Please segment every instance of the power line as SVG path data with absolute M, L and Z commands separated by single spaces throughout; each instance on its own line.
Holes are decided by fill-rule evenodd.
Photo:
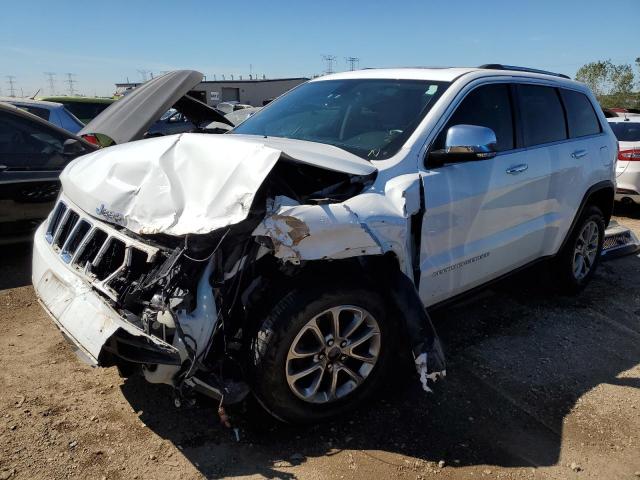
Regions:
M 69 95 L 74 96 L 75 92 L 74 84 L 78 82 L 72 77 L 77 76 L 73 73 L 66 73 L 67 78 L 65 81 L 68 85 L 68 89 Z
M 48 78 L 49 87 L 50 93 L 51 95 L 55 95 L 55 75 L 57 75 L 53 72 L 44 72 L 44 73 Z
M 7 75 L 6 78 L 7 78 L 7 82 L 9 85 L 9 96 L 11 97 L 15 97 L 15 79 L 16 77 L 12 75 Z
M 336 60 L 336 56 L 334 55 L 330 55 L 324 54 L 323 53 L 322 58 L 326 65 L 325 74 L 330 74 L 334 73 L 333 65 Z
M 361 58 L 349 56 L 345 58 L 346 61 L 349 65 L 350 72 L 356 70 L 359 65 L 360 59 Z

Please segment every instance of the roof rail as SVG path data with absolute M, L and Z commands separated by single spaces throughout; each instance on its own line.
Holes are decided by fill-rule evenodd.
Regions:
M 570 79 L 570 77 L 564 74 L 547 71 L 538 69 L 508 65 L 496 64 L 485 64 L 478 67 L 478 68 L 483 69 L 505 70 L 510 71 L 517 71 L 549 75 L 563 78 Z

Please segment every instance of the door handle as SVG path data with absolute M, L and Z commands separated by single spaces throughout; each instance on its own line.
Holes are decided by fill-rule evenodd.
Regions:
M 506 171 L 507 174 L 518 174 L 523 172 L 527 170 L 528 168 L 528 164 L 521 164 L 515 166 L 509 167 Z
M 571 153 L 571 157 L 575 159 L 578 159 L 583 157 L 587 155 L 588 153 L 589 152 L 585 149 L 580 149 L 582 150 L 577 150 Z
M 8 166 L 6 165 L 1 165 L 0 163 L 0 172 L 1 172 L 8 169 Z

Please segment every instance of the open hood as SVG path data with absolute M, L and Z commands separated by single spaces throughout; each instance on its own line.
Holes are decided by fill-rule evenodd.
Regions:
M 232 125 L 219 111 L 185 94 L 202 81 L 203 74 L 193 70 L 178 70 L 155 78 L 137 87 L 129 94 L 111 105 L 97 116 L 80 131 L 77 135 L 105 135 L 118 144 L 140 139 L 153 123 L 165 112 L 172 107 L 180 111 L 197 124 L 216 121 Z
M 70 163 L 60 177 L 65 195 L 87 213 L 103 220 L 121 225 L 137 234 L 151 234 L 162 233 L 171 235 L 202 234 L 243 221 L 247 216 L 257 191 L 280 158 L 354 175 L 373 174 L 377 169 L 365 161 L 361 164 L 350 158 L 348 153 L 329 146 L 321 153 L 322 147 L 308 142 L 299 142 L 291 149 L 295 156 L 286 150 L 287 145 L 272 145 L 242 136 L 195 134 L 189 133 L 149 139 L 103 149 L 80 158 Z

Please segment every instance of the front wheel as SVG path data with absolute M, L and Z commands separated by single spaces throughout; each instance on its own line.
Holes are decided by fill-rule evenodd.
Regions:
M 588 206 L 581 216 L 563 249 L 555 260 L 555 268 L 560 290 L 566 293 L 573 294 L 580 292 L 592 278 L 599 263 L 605 232 L 605 221 L 601 210 L 595 206 Z
M 253 390 L 260 403 L 273 415 L 281 420 L 300 423 L 323 420 L 347 411 L 362 402 L 378 388 L 390 364 L 395 334 L 390 322 L 386 306 L 380 295 L 369 290 L 347 286 L 321 287 L 312 285 L 307 288 L 291 291 L 273 308 L 251 344 Z

